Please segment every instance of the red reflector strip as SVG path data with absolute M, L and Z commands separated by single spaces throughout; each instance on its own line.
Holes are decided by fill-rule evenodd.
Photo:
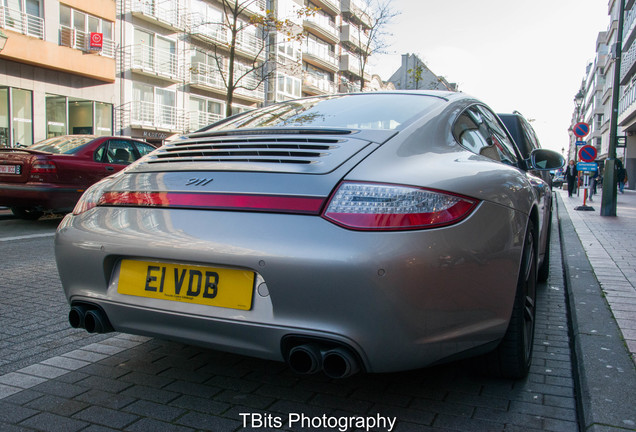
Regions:
M 98 202 L 98 206 L 135 206 L 204 209 L 227 210 L 260 211 L 284 213 L 295 213 L 319 215 L 324 202 L 324 198 L 262 195 L 234 194 L 200 193 L 162 192 L 105 192 Z

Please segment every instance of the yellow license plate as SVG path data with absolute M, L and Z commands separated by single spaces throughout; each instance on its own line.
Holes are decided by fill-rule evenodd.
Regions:
M 205 267 L 201 266 L 171 264 L 130 260 L 122 260 L 118 285 L 118 293 L 128 295 L 220 307 L 247 310 L 251 308 L 254 280 L 254 273 L 249 271 Z

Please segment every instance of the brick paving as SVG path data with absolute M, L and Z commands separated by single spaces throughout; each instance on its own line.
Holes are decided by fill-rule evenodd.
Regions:
M 549 282 L 538 287 L 537 318 L 533 365 L 528 379 L 516 381 L 485 378 L 474 371 L 470 360 L 409 372 L 389 374 L 357 375 L 349 379 L 334 381 L 322 375 L 298 376 L 281 363 L 266 361 L 155 339 L 113 333 L 97 336 L 69 328 L 66 322 L 67 307 L 55 269 L 51 238 L 35 238 L 22 241 L 0 242 L 0 293 L 0 345 L 0 431 L 140 431 L 339 430 L 335 428 L 304 428 L 296 425 L 268 426 L 263 420 L 274 418 L 288 419 L 293 413 L 316 417 L 382 416 L 396 418 L 395 431 L 578 431 L 579 427 L 559 237 L 555 230 L 552 236 L 551 276 Z M 245 424 L 246 414 L 262 423 Z

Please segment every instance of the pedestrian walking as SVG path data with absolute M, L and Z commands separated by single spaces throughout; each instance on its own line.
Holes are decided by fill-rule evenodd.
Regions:
M 578 172 L 574 160 L 570 160 L 568 165 L 566 169 L 566 178 L 568 186 L 568 196 L 571 198 L 576 189 L 575 188 L 578 176 Z
M 597 184 L 599 176 L 598 165 L 597 163 L 596 165 L 596 169 L 590 173 L 589 184 L 589 201 L 593 203 L 593 197 L 597 192 Z
M 623 165 L 622 161 L 619 159 L 616 160 L 617 166 L 617 177 L 619 192 L 623 195 L 624 191 L 625 184 L 627 180 L 627 174 L 626 170 Z

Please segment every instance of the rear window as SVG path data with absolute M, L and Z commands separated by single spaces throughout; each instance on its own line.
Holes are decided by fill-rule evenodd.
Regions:
M 29 147 L 29 149 L 52 153 L 55 154 L 72 154 L 79 150 L 82 146 L 95 139 L 95 136 L 76 135 L 78 136 L 63 136 L 53 137 L 39 142 Z
M 206 130 L 211 131 L 220 131 L 241 128 L 285 128 L 289 127 L 316 128 L 375 129 L 393 130 L 404 126 L 429 109 L 433 105 L 442 99 L 433 96 L 406 94 L 361 94 L 359 95 L 339 95 L 300 99 L 273 105 L 245 113 L 213 126 Z

